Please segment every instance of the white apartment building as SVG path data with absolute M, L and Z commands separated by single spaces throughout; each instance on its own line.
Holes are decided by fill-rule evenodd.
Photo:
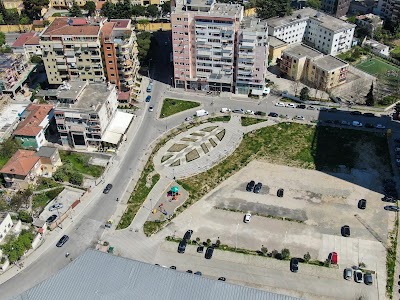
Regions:
M 268 19 L 268 34 L 278 38 L 290 44 L 302 42 L 326 54 L 335 55 L 339 53 L 344 52 L 350 49 L 356 25 L 341 20 L 310 8 L 305 8 L 300 10 L 294 11 L 292 15 L 280 18 L 274 18 Z
M 235 93 L 242 94 L 251 94 L 260 96 L 264 94 L 266 73 L 268 65 L 268 44 L 267 23 L 258 19 L 248 18 L 244 18 L 238 33 L 238 42 L 235 75 Z
M 10 214 L 6 212 L 1 212 L 0 215 L 0 242 L 4 239 L 6 235 L 10 230 L 12 228 L 13 224 Z

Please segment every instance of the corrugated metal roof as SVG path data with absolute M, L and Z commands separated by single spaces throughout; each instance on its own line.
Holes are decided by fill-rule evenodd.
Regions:
M 153 265 L 89 249 L 83 254 L 53 276 L 14 298 L 16 300 L 58 300 L 83 299 L 88 300 L 115 299 L 122 300 L 126 299 L 157 300 L 180 300 L 188 298 L 192 300 L 245 300 L 300 300 L 296 298 L 228 283 Z

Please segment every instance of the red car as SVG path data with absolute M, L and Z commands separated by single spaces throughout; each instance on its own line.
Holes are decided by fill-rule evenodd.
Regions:
M 328 257 L 328 261 L 329 260 L 331 264 L 338 264 L 338 254 L 335 252 L 331 252 Z

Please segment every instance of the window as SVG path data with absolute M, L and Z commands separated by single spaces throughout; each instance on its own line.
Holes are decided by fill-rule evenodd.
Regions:
M 111 50 L 111 47 L 106 47 L 107 50 Z
M 108 57 L 112 57 L 112 54 L 108 54 Z
M 114 62 L 110 60 L 109 62 L 108 60 L 109 64 L 112 64 Z

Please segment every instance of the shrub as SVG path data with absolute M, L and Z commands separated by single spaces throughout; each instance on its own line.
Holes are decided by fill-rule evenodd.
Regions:
M 219 247 L 221 243 L 222 242 L 218 239 L 215 244 L 216 247 Z
M 290 253 L 289 249 L 285 248 L 283 250 L 282 248 L 281 255 L 283 260 L 288 260 L 290 257 Z
M 208 247 L 211 243 L 211 240 L 209 239 L 206 240 L 207 245 Z
M 22 221 L 23 222 L 27 223 L 31 223 L 33 220 L 32 216 L 26 211 L 22 210 L 24 211 L 19 211 L 18 214 L 18 219 Z
M 304 257 L 304 262 L 308 263 L 311 259 L 311 256 L 308 251 L 304 256 L 303 259 Z
M 261 250 L 262 254 L 265 255 L 269 252 L 268 251 L 267 247 L 262 247 Z
M 72 184 L 81 186 L 83 182 L 83 175 L 81 173 L 75 172 L 76 173 L 72 173 L 69 178 L 69 182 Z

